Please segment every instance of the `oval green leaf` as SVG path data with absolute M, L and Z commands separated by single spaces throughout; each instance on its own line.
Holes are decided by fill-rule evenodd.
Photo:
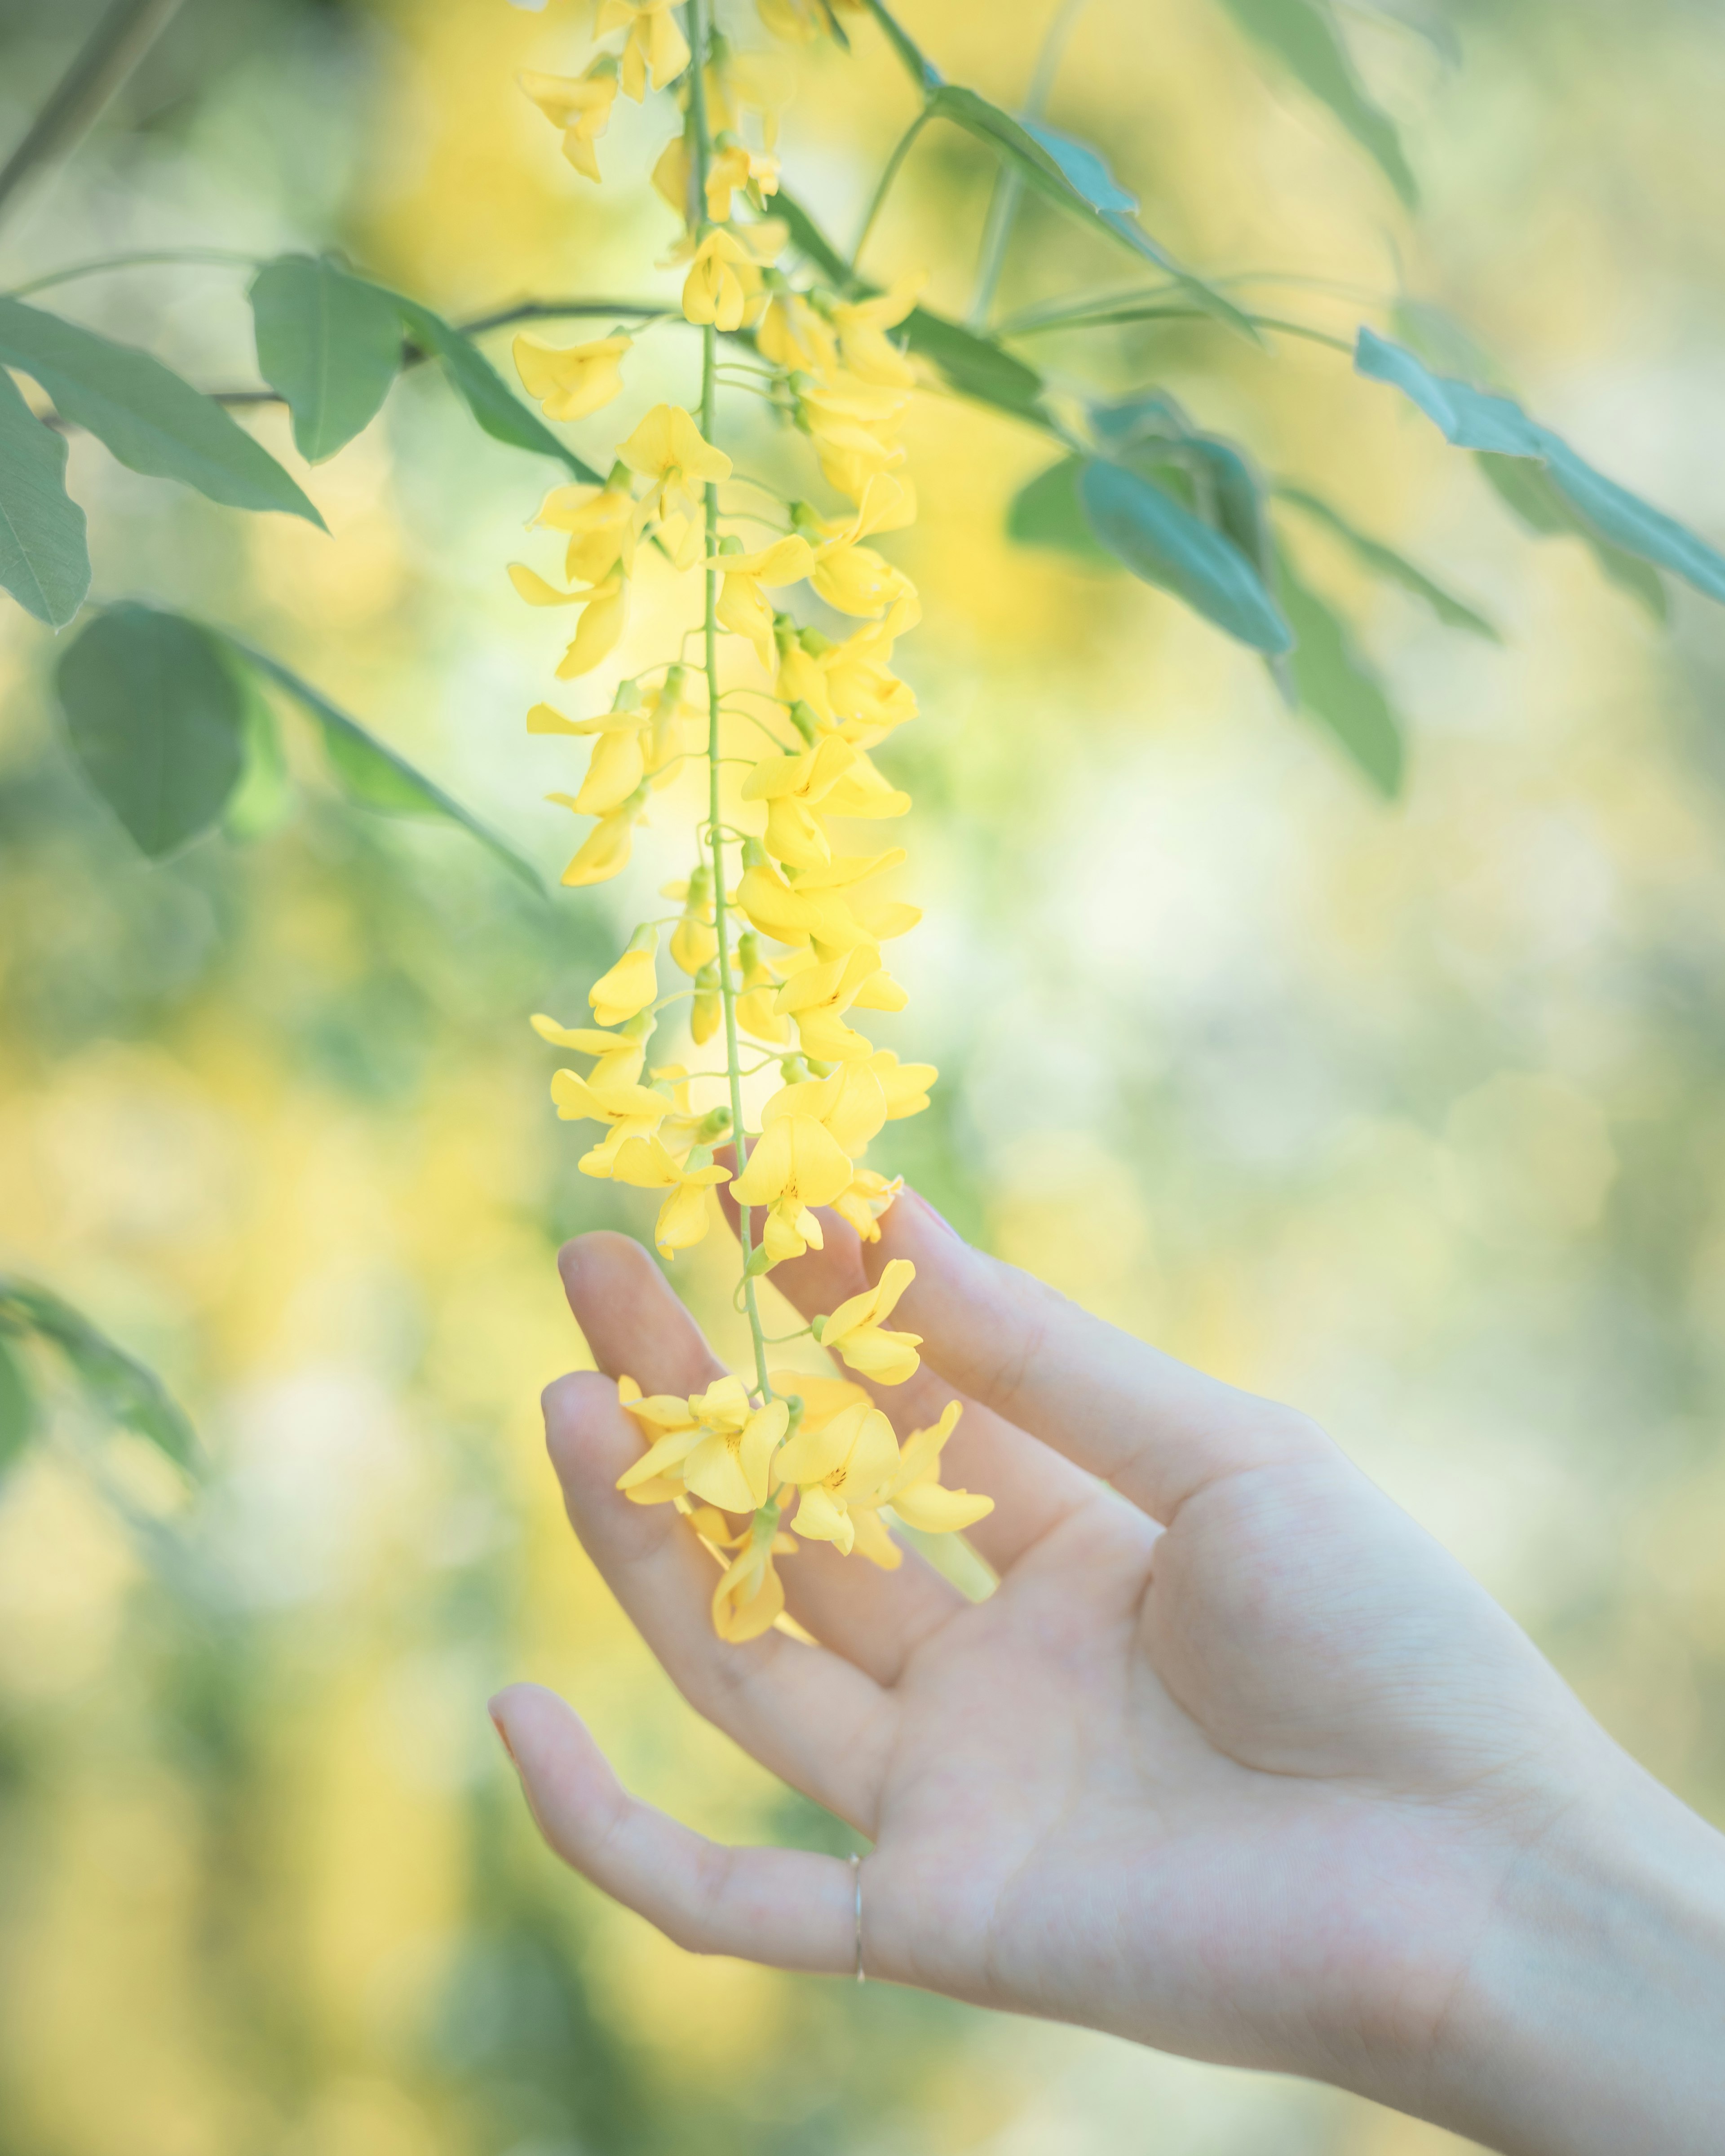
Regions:
M 401 295 L 390 294 L 409 334 L 422 348 L 439 361 L 446 376 L 482 429 L 493 438 L 509 445 L 557 459 L 578 480 L 593 485 L 603 485 L 603 477 L 549 430 L 538 415 L 511 393 L 478 347 L 435 311 Z
M 323 528 L 321 516 L 284 468 L 215 401 L 196 389 L 153 357 L 9 297 L 0 296 L 0 363 L 18 368 L 39 383 L 63 418 L 93 433 L 122 464 L 143 474 L 172 478 L 228 506 L 295 514 Z
M 1086 462 L 1079 483 L 1083 506 L 1098 540 L 1140 578 L 1175 593 L 1238 640 L 1266 654 L 1286 652 L 1295 640 L 1291 630 L 1250 562 L 1234 542 L 1211 528 L 1152 480 L 1113 463 Z
M 46 1288 L 23 1280 L 0 1278 L 0 1330 L 33 1332 L 61 1353 L 93 1405 L 112 1419 L 142 1436 L 182 1468 L 194 1470 L 198 1463 L 198 1445 L 191 1424 L 157 1375 L 110 1339 L 79 1311 Z
M 327 459 L 357 435 L 379 411 L 402 364 L 403 331 L 400 305 L 391 293 L 347 273 L 332 260 L 295 254 L 281 257 L 264 266 L 250 287 L 258 359 L 262 377 L 285 398 L 291 413 L 295 444 L 303 457 L 314 463 Z
M 1298 639 L 1287 661 L 1301 707 L 1326 727 L 1358 767 L 1384 798 L 1393 799 L 1399 793 L 1404 777 L 1405 755 L 1403 731 L 1379 682 L 1359 655 L 1340 619 L 1296 575 L 1283 556 L 1277 561 L 1276 593 Z
M 1009 509 L 1006 528 L 1009 536 L 1019 544 L 1040 547 L 1063 552 L 1089 567 L 1118 570 L 1120 560 L 1098 540 L 1084 508 L 1080 486 L 1086 459 L 1074 454 L 1060 460 L 1031 480 L 1015 495 Z
M 68 452 L 64 439 L 34 416 L 8 374 L 0 370 L 0 584 L 36 618 L 57 629 L 74 618 L 87 592 L 91 578 L 84 511 L 67 495 L 64 479 Z
M 177 615 L 128 602 L 100 613 L 63 654 L 55 673 L 58 696 L 78 767 L 146 856 L 160 860 L 188 842 L 216 822 L 239 778 L 244 763 L 243 696 L 213 639 L 198 625 Z
M 326 762 L 343 791 L 357 803 L 378 813 L 441 819 L 454 824 L 480 841 L 538 896 L 544 896 L 544 886 L 534 869 L 502 839 L 433 782 L 282 662 L 235 639 L 226 639 L 229 648 L 239 660 L 283 689 L 318 724 Z
M 1276 495 L 1340 540 L 1365 567 L 1420 598 L 1445 625 L 1467 631 L 1494 643 L 1502 643 L 1502 634 L 1489 619 L 1445 589 L 1419 567 L 1361 530 L 1322 499 L 1297 486 L 1277 485 Z

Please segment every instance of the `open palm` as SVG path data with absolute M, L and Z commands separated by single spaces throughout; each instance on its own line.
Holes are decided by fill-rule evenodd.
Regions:
M 805 1310 L 831 1309 L 900 1255 L 917 1269 L 894 1322 L 924 1336 L 922 1370 L 876 1395 L 903 1435 L 964 1399 L 946 1477 L 997 1499 L 970 1537 L 1000 1576 L 998 1592 L 974 1604 L 915 1557 L 891 1573 L 813 1543 L 784 1563 L 788 1609 L 819 1645 L 778 1632 L 737 1647 L 711 1631 L 711 1561 L 670 1507 L 634 1507 L 614 1486 L 641 1446 L 608 1379 L 626 1373 L 652 1392 L 699 1391 L 720 1367 L 647 1255 L 622 1236 L 584 1236 L 562 1259 L 570 1301 L 603 1372 L 562 1378 L 546 1395 L 549 1443 L 578 1534 L 687 1699 L 762 1761 L 875 1843 L 863 1871 L 866 1972 L 975 2001 L 1086 2024 L 1194 2056 L 1301 2071 L 1405 2102 L 1406 2061 L 1435 2045 L 1510 1870 L 1553 1822 L 1591 1753 L 1611 1748 L 1527 1640 L 1469 1577 L 1302 1417 L 1192 1372 L 967 1245 L 911 1196 L 889 1211 L 873 1247 L 828 1217 L 826 1246 L 774 1275 Z M 852 1871 L 839 1860 L 800 1851 L 721 1849 L 628 1796 L 571 1711 L 547 1691 L 517 1686 L 493 1705 L 543 1831 L 561 1856 L 685 1946 L 812 1971 L 850 1973 L 855 1955 Z

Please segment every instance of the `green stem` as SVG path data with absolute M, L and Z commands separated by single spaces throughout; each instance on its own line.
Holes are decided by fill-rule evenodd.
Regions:
M 132 252 L 97 259 L 42 275 L 10 289 L 5 296 L 21 300 L 41 291 L 92 275 L 139 266 L 172 264 L 196 264 L 259 268 L 263 258 L 229 250 L 210 247 Z
M 33 172 L 69 152 L 96 120 L 109 100 L 129 77 L 177 10 L 182 0 L 112 0 L 0 172 L 0 208 L 5 208 Z
M 742 1096 L 741 1052 L 728 941 L 729 931 L 721 788 L 722 706 L 717 675 L 719 572 L 711 567 L 705 570 L 703 634 L 709 707 L 710 839 L 714 883 L 714 922 L 737 1173 L 742 1174 L 748 1158 Z M 696 202 L 705 206 L 711 140 L 703 72 L 709 43 L 708 0 L 689 0 L 691 111 L 695 141 Z M 739 1207 L 738 1233 L 743 1265 L 743 1301 L 752 1340 L 757 1382 L 763 1403 L 773 1399 L 764 1332 L 758 1309 L 755 1280 L 748 1268 L 753 1249 L 750 1207 Z M 715 440 L 717 387 L 716 329 L 710 322 L 702 331 L 701 433 L 710 443 Z M 710 562 L 719 554 L 719 492 L 716 482 L 705 487 L 706 553 Z
M 1003 164 L 996 177 L 983 239 L 976 288 L 965 326 L 977 331 L 984 326 L 1004 265 L 1009 242 L 1023 192 L 1023 175 L 1017 166 Z M 1045 110 L 1064 48 L 1087 0 L 1063 0 L 1045 36 L 1027 96 L 1025 116 L 1039 120 Z
M 850 270 L 855 274 L 864 248 L 888 193 L 905 160 L 927 119 L 926 110 L 916 116 L 896 143 L 888 160 L 870 203 L 850 257 Z

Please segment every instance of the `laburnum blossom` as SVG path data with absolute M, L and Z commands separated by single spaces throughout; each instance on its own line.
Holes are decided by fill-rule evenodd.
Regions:
M 566 78 L 529 71 L 520 74 L 516 80 L 526 95 L 563 135 L 562 154 L 580 173 L 597 183 L 602 177 L 594 144 L 605 131 L 618 90 L 618 71 L 616 61 L 607 55 L 580 78 Z
M 662 403 L 649 411 L 616 453 L 622 464 L 653 483 L 648 500 L 660 516 L 680 506 L 698 513 L 705 485 L 729 479 L 732 467 L 730 458 L 706 441 L 694 420 L 685 408 Z
M 790 534 L 750 553 L 738 547 L 707 560 L 706 566 L 721 572 L 721 586 L 716 618 L 722 625 L 752 642 L 764 667 L 773 663 L 776 617 L 762 594 L 763 587 L 783 587 L 809 578 L 817 560 L 809 540 L 798 534 Z
M 627 574 L 632 570 L 638 528 L 637 505 L 625 486 L 593 487 L 567 484 L 550 490 L 532 521 L 535 525 L 568 533 L 564 572 L 571 584 L 579 580 L 598 584 L 617 567 Z
M 524 75 L 525 91 L 562 134 L 564 155 L 591 179 L 615 95 L 670 91 L 677 111 L 652 183 L 677 218 L 682 318 L 701 329 L 700 404 L 656 403 L 614 449 L 608 479 L 552 488 L 532 523 L 562 536 L 562 578 L 517 562 L 508 573 L 527 603 L 582 610 L 556 675 L 583 684 L 608 664 L 627 629 L 634 574 L 681 592 L 664 610 L 683 640 L 588 706 L 561 695 L 531 706 L 527 731 L 562 747 L 586 742 L 585 767 L 549 798 L 593 821 L 562 875 L 565 886 L 591 886 L 623 873 L 650 802 L 677 814 L 701 802 L 694 865 L 660 886 L 665 902 L 588 991 L 591 1024 L 536 1014 L 536 1034 L 571 1062 L 550 1079 L 558 1117 L 593 1125 L 580 1171 L 656 1199 L 652 1240 L 668 1260 L 703 1240 L 719 1215 L 711 1193 L 728 1181 L 747 1252 L 737 1294 L 754 1344 L 754 1381 L 727 1374 L 696 1394 L 646 1396 L 625 1377 L 618 1394 L 643 1443 L 618 1486 L 633 1503 L 674 1505 L 716 1564 L 711 1620 L 721 1639 L 742 1643 L 788 1620 L 778 1564 L 814 1540 L 891 1568 L 901 1559 L 891 1528 L 949 1533 L 983 1516 L 989 1501 L 940 1484 L 940 1456 L 960 1409 L 901 1442 L 868 1389 L 844 1376 L 769 1368 L 755 1284 L 763 1272 L 822 1242 L 824 1208 L 871 1244 L 902 1184 L 866 1158 L 888 1124 L 926 1109 L 937 1071 L 874 1045 L 869 1018 L 907 1004 L 882 951 L 918 921 L 916 906 L 882 890 L 904 850 L 862 848 L 850 825 L 900 817 L 910 801 L 875 756 L 917 709 L 893 655 L 921 613 L 914 585 L 877 542 L 916 519 L 902 424 L 924 376 L 910 352 L 921 278 L 834 290 L 805 246 L 793 274 L 780 267 L 790 228 L 771 211 L 780 186 L 776 128 L 794 78 L 783 56 L 737 52 L 701 11 L 659 0 L 597 0 L 595 32 L 622 38 L 578 76 Z M 810 451 L 831 494 L 804 501 L 733 467 L 713 435 L 731 397 L 717 334 L 743 336 L 785 429 L 783 448 Z M 567 345 L 524 332 L 513 347 L 522 387 L 553 422 L 590 422 L 619 395 L 632 339 L 624 330 Z M 814 1342 L 874 1387 L 901 1384 L 918 1369 L 918 1337 L 889 1323 L 914 1269 L 894 1260 L 875 1286 L 809 1325 Z M 763 21 L 792 40 L 826 35 L 864 0 L 758 0 Z M 857 625 L 838 639 L 794 617 L 796 585 Z M 746 640 L 762 670 L 752 685 L 726 678 L 739 654 L 718 631 Z M 657 963 L 662 938 L 682 984 L 662 995 Z M 704 47 L 691 55 L 685 23 L 700 27 Z M 734 1142 L 733 1169 L 712 1156 Z
M 734 139 L 717 149 L 708 166 L 706 192 L 706 213 L 712 223 L 723 226 L 731 219 L 732 194 L 748 189 L 758 203 L 778 191 L 781 164 L 776 156 L 751 151 L 746 144 Z
M 963 1413 L 963 1402 L 949 1401 L 936 1425 L 916 1430 L 904 1441 L 896 1466 L 882 1486 L 881 1497 L 907 1525 L 931 1533 L 957 1532 L 971 1527 L 993 1510 L 993 1501 L 988 1496 L 943 1486 L 939 1481 L 941 1453 Z
M 757 320 L 768 303 L 762 267 L 783 247 L 785 228 L 777 223 L 737 228 L 716 228 L 695 244 L 680 300 L 685 318 L 696 325 L 711 324 L 727 334 Z
M 768 803 L 768 819 L 763 843 L 768 854 L 801 870 L 824 867 L 833 859 L 833 849 L 821 819 L 826 816 L 867 819 L 892 818 L 905 813 L 911 805 L 909 794 L 892 788 L 863 753 L 837 736 L 830 736 L 810 750 L 763 759 L 750 773 L 742 788 L 743 798 Z
M 884 1322 L 915 1277 L 915 1267 L 909 1260 L 891 1259 L 872 1288 L 845 1301 L 820 1324 L 818 1335 L 823 1346 L 839 1354 L 850 1367 L 880 1383 L 891 1386 L 906 1381 L 920 1366 L 916 1349 L 921 1343 L 921 1336 L 885 1329 Z
M 658 941 L 658 929 L 649 925 L 638 930 L 625 953 L 588 989 L 588 999 L 598 1024 L 603 1028 L 618 1027 L 648 1008 L 657 996 L 657 981 L 655 958 Z
M 628 35 L 619 59 L 619 80 L 623 93 L 636 102 L 642 101 L 649 80 L 654 90 L 662 89 L 687 66 L 691 51 L 676 18 L 675 0 L 599 0 L 594 23 L 594 35 L 602 37 L 615 28 L 627 27 Z
M 529 604 L 541 608 L 580 603 L 584 610 L 576 632 L 556 670 L 559 679 L 570 680 L 593 670 L 608 658 L 623 634 L 629 612 L 628 580 L 620 564 L 595 585 L 568 590 L 559 589 L 524 563 L 508 563 L 508 573 L 518 595 Z
M 621 359 L 632 347 L 632 338 L 619 333 L 573 346 L 558 347 L 526 332 L 515 338 L 511 352 L 519 377 L 529 395 L 540 403 L 547 418 L 561 421 L 578 421 L 603 407 L 619 393 L 622 388 Z
M 762 1111 L 762 1131 L 742 1172 L 731 1183 L 732 1194 L 739 1204 L 768 1209 L 762 1240 L 773 1262 L 800 1255 L 807 1246 L 823 1247 L 822 1230 L 811 1209 L 831 1204 L 850 1187 L 855 1162 L 888 1119 L 885 1093 L 876 1074 L 866 1063 L 845 1066 L 825 1079 L 788 1085 L 771 1098 Z
M 865 1400 L 847 1407 L 819 1428 L 802 1427 L 784 1444 L 774 1465 L 775 1473 L 798 1488 L 798 1501 L 791 1526 L 799 1537 L 831 1542 L 845 1555 L 855 1547 L 862 1516 L 888 1541 L 874 1513 L 885 1488 L 900 1465 L 899 1446 L 889 1418 Z
M 634 1137 L 621 1143 L 611 1164 L 612 1179 L 629 1186 L 669 1192 L 655 1222 L 652 1237 L 661 1255 L 667 1257 L 703 1240 L 709 1224 L 706 1192 L 726 1179 L 728 1171 L 708 1160 L 677 1162 L 660 1137 Z

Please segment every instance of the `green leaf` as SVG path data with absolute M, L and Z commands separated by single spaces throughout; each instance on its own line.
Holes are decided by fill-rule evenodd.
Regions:
M 1137 222 L 1137 198 L 1120 186 L 1097 151 L 1038 121 L 1019 121 L 969 89 L 942 83 L 927 98 L 927 116 L 946 119 L 1005 157 L 1034 191 L 1095 228 L 1120 241 L 1170 274 L 1207 311 L 1230 325 L 1253 343 L 1262 341 L 1247 317 L 1233 304 L 1181 267 Z
M 109 1417 L 146 1439 L 182 1468 L 194 1470 L 198 1461 L 198 1445 L 191 1424 L 156 1374 L 113 1342 L 76 1309 L 39 1284 L 0 1276 L 0 1330 L 34 1333 L 61 1353 L 94 1404 Z
M 1234 442 L 1196 428 L 1174 398 L 1158 389 L 1091 407 L 1090 422 L 1111 459 L 1165 486 L 1173 471 L 1181 475 L 1177 493 L 1183 506 L 1235 545 L 1255 569 L 1266 590 L 1272 581 L 1274 567 L 1263 478 L 1250 459 Z
M 265 264 L 250 286 L 259 367 L 264 379 L 285 398 L 291 412 L 295 444 L 308 461 L 317 463 L 333 454 L 360 433 L 379 411 L 402 364 L 403 325 L 399 302 L 383 289 L 350 275 L 329 259 L 290 254 Z
M 1326 105 L 1380 167 L 1404 203 L 1412 208 L 1418 201 L 1418 185 L 1404 155 L 1394 123 L 1366 93 L 1354 69 L 1329 0 L 1223 0 L 1241 29 L 1281 59 L 1307 90 Z
M 68 452 L 64 439 L 34 416 L 8 374 L 0 370 L 0 584 L 36 618 L 57 629 L 74 618 L 88 591 L 90 578 L 84 511 L 66 494 L 64 477 Z
M 941 87 L 942 78 L 891 13 L 880 0 L 865 0 L 865 4 L 885 34 L 896 57 L 925 96 Z
M 1295 630 L 1296 640 L 1288 662 L 1301 707 L 1328 729 L 1358 767 L 1385 798 L 1394 799 L 1401 790 L 1406 762 L 1402 730 L 1378 680 L 1359 656 L 1341 621 L 1296 576 L 1283 554 L 1277 561 L 1276 590 L 1283 610 Z
M 22 1365 L 8 1347 L 3 1336 L 0 1336 L 0 1474 L 3 1474 L 20 1454 L 32 1435 L 36 1418 L 35 1403 Z
M 539 896 L 544 889 L 536 871 L 504 839 L 287 666 L 274 658 L 234 639 L 224 639 L 239 657 L 287 692 L 318 723 L 326 759 L 337 782 L 352 800 L 374 811 L 406 816 L 434 818 L 452 823 L 480 841 Z
M 1009 510 L 1006 526 L 1009 536 L 1020 544 L 1043 547 L 1064 552 L 1088 566 L 1113 569 L 1121 566 L 1117 557 L 1100 542 L 1085 511 L 1080 486 L 1086 459 L 1076 454 L 1063 459 L 1029 482 L 1014 498 Z
M 1530 461 L 1481 452 L 1475 459 L 1486 479 L 1509 509 L 1529 530 L 1542 536 L 1579 537 L 1589 547 L 1602 573 L 1635 598 L 1661 624 L 1669 619 L 1670 602 L 1662 578 L 1647 562 L 1609 543 L 1563 493 L 1547 468 Z
M 1502 634 L 1490 619 L 1444 589 L 1417 566 L 1362 531 L 1322 500 L 1298 487 L 1278 484 L 1276 496 L 1325 527 L 1345 544 L 1364 566 L 1422 599 L 1446 626 L 1465 630 L 1501 644 Z
M 514 396 L 476 346 L 434 311 L 401 295 L 391 294 L 408 332 L 420 346 L 439 361 L 446 375 L 483 430 L 506 444 L 560 460 L 578 480 L 601 485 L 603 477 L 549 430 L 536 413 Z
M 1267 654 L 1289 649 L 1294 636 L 1250 560 L 1232 541 L 1213 530 L 1154 481 L 1114 463 L 1091 460 L 1081 473 L 1079 490 L 1086 512 L 1099 540 L 1141 578 L 1173 592 L 1240 641 Z
M 853 276 L 848 263 L 810 214 L 794 198 L 780 189 L 772 198 L 773 214 L 785 220 L 791 244 L 823 274 L 824 278 L 841 292 L 856 289 L 860 282 Z
M 284 820 L 293 803 L 293 787 L 279 726 L 263 689 L 249 670 L 242 669 L 240 683 L 243 701 L 242 733 L 244 752 L 244 776 L 228 803 L 222 822 L 228 837 L 243 842 L 273 829 Z
M 178 480 L 218 502 L 243 509 L 293 513 L 325 529 L 320 513 L 281 465 L 214 400 L 195 389 L 153 357 L 8 297 L 0 296 L 0 362 L 30 375 L 52 399 L 61 417 L 93 433 L 120 462 L 141 473 Z
M 1529 418 L 1512 398 L 1478 391 L 1462 381 L 1433 373 L 1414 354 L 1361 327 L 1356 357 L 1358 372 L 1399 388 L 1459 446 L 1503 456 L 1528 458 L 1543 466 L 1553 486 L 1586 529 L 1609 546 L 1680 576 L 1709 597 L 1725 603 L 1725 557 L 1685 526 L 1600 473 L 1555 434 Z
M 145 855 L 157 860 L 174 851 L 214 823 L 237 784 L 244 762 L 242 692 L 213 639 L 199 626 L 177 615 L 130 602 L 109 608 L 92 620 L 63 654 L 55 673 L 58 696 L 77 763 L 94 790 L 106 802 Z
M 910 348 L 933 362 L 956 391 L 1017 418 L 1045 427 L 1048 419 L 1041 402 L 1045 380 L 1034 368 L 992 341 L 918 306 L 907 316 L 905 326 Z

